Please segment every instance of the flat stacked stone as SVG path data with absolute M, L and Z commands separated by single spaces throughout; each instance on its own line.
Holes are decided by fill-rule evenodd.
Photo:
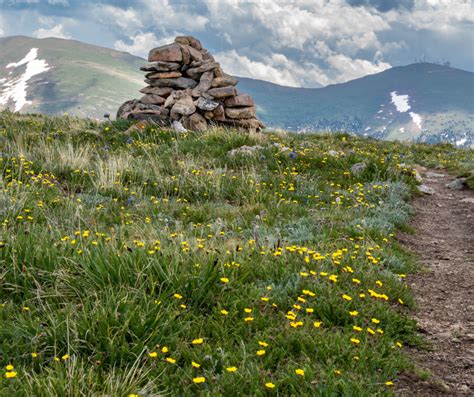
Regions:
M 149 53 L 148 62 L 140 68 L 145 74 L 145 81 L 148 85 L 139 91 L 144 94 L 140 99 L 136 99 L 125 102 L 119 109 L 117 113 L 117 119 L 152 120 L 166 126 L 173 126 L 179 129 L 183 127 L 189 130 L 198 131 L 203 131 L 214 125 L 225 125 L 252 131 L 258 131 L 264 128 L 263 122 L 257 119 L 255 103 L 250 96 L 239 92 L 236 87 L 238 79 L 224 73 L 219 64 L 207 50 L 203 48 L 199 40 L 190 36 L 177 36 L 174 43 L 152 49 Z

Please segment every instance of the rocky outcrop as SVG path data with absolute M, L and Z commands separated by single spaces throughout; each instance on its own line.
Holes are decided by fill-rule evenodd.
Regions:
M 148 62 L 140 68 L 145 73 L 145 82 L 149 85 L 140 90 L 143 95 L 140 99 L 136 99 L 125 102 L 119 109 L 117 113 L 117 119 L 152 120 L 165 126 L 196 131 L 203 131 L 214 125 L 222 125 L 252 131 L 258 131 L 265 127 L 261 121 L 257 119 L 255 103 L 250 96 L 239 92 L 236 87 L 238 80 L 224 72 L 209 52 L 203 48 L 199 40 L 190 36 L 178 36 L 172 44 L 152 49 L 149 54 Z

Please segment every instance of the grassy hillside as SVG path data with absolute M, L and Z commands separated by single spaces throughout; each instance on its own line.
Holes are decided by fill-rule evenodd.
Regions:
M 31 48 L 39 48 L 39 58 L 44 60 L 48 63 L 50 70 L 34 77 L 28 84 L 27 93 L 27 99 L 34 103 L 21 110 L 40 112 L 48 114 L 61 114 L 66 112 L 85 117 L 100 117 L 107 112 L 115 114 L 119 106 L 126 100 L 140 96 L 138 90 L 144 86 L 143 75 L 138 69 L 144 60 L 129 54 L 72 40 L 68 40 L 53 38 L 37 39 L 21 36 L 15 36 L 0 39 L 2 49 L 0 57 L 0 78 L 9 78 L 9 70 L 4 67 L 11 62 L 16 62 L 23 58 Z M 23 70 L 13 70 L 13 73 L 19 73 Z
M 472 89 L 474 85 L 474 73 L 435 64 L 421 63 L 399 67 L 395 67 L 380 73 L 343 83 L 315 89 L 293 88 L 280 86 L 262 81 L 244 79 L 240 79 L 240 87 L 253 95 L 259 105 L 262 119 L 270 125 L 294 130 L 296 129 L 337 131 L 342 129 L 379 138 L 419 141 L 435 143 L 442 141 L 454 143 L 466 138 L 466 144 L 474 144 L 474 93 Z M 401 95 L 408 95 L 410 110 L 421 116 L 421 129 L 414 123 L 408 112 L 399 112 L 391 100 L 391 95 L 394 91 Z
M 473 152 L 446 146 L 409 145 L 358 138 L 343 134 L 325 135 L 287 133 L 255 135 L 223 130 L 186 134 L 149 127 L 127 132 L 127 122 L 102 123 L 72 118 L 0 113 L 1 174 L 0 179 L 0 356 L 1 363 L 0 394 L 20 396 L 43 395 L 298 395 L 391 395 L 398 373 L 412 366 L 403 347 L 419 343 L 408 310 L 414 303 L 403 276 L 414 269 L 413 263 L 398 247 L 393 234 L 408 221 L 410 210 L 407 202 L 415 185 L 411 171 L 400 164 L 438 165 L 459 170 L 472 168 Z M 365 163 L 364 171 L 354 174 L 350 168 L 357 163 Z M 242 154 L 242 145 L 259 147 Z
M 238 89 L 251 95 L 258 105 L 258 115 L 269 127 L 307 131 L 322 130 L 334 132 L 342 130 L 378 138 L 408 140 L 435 143 L 443 141 L 466 146 L 474 145 L 474 73 L 436 64 L 421 63 L 392 68 L 383 72 L 344 83 L 313 89 L 286 87 L 263 81 L 245 78 L 240 79 Z M 26 65 L 15 68 L 5 68 L 9 64 L 21 60 L 33 48 L 38 48 L 38 58 L 46 61 L 50 69 L 31 78 L 26 85 L 27 98 L 33 104 L 24 106 L 22 112 L 40 112 L 50 114 L 61 114 L 66 112 L 84 117 L 102 118 L 105 112 L 115 115 L 117 109 L 125 100 L 142 97 L 138 91 L 144 86 L 143 75 L 138 68 L 145 60 L 125 53 L 74 41 L 54 38 L 43 39 L 15 36 L 0 39 L 0 107 L 2 100 L 2 93 L 6 86 L 24 73 Z M 407 97 L 409 111 L 399 112 L 392 101 L 391 92 Z M 415 113 L 422 120 L 417 124 L 409 112 Z

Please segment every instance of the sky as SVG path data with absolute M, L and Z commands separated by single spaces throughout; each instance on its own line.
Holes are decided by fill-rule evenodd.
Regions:
M 382 71 L 391 67 L 409 64 L 417 61 L 448 62 L 454 67 L 474 71 L 474 0 L 217 0 L 0 0 L 0 36 L 23 35 L 40 38 L 49 37 L 72 38 L 83 42 L 128 52 L 145 58 L 151 48 L 171 42 L 176 35 L 192 35 L 200 39 L 204 46 L 211 51 L 227 73 L 240 76 L 261 79 L 288 86 L 317 87 L 346 81 Z

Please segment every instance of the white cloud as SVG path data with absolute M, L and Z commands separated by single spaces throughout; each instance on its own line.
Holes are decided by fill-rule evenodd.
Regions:
M 227 73 L 243 77 L 249 77 L 273 82 L 282 85 L 297 87 L 303 86 L 308 87 L 322 86 L 334 83 L 340 83 L 367 75 L 381 72 L 391 67 L 389 63 L 378 61 L 373 62 L 362 59 L 353 59 L 342 54 L 332 54 L 327 57 L 328 68 L 323 68 L 313 63 L 306 62 L 304 63 L 295 62 L 284 55 L 276 53 L 259 61 L 253 60 L 246 56 L 239 54 L 235 49 L 223 52 L 217 53 L 216 58 L 221 64 L 223 68 Z
M 348 54 L 354 55 L 361 50 L 378 50 L 381 46 L 375 33 L 373 32 L 366 32 L 359 35 L 355 35 L 344 37 L 336 41 L 336 46 L 337 50 L 343 53 Z
M 143 17 L 146 18 L 154 24 L 158 22 L 160 27 L 164 29 L 183 29 L 194 32 L 201 31 L 205 28 L 209 21 L 208 17 L 198 13 L 188 11 L 186 6 L 182 6 L 187 2 L 176 2 L 178 6 L 173 6 L 173 2 L 168 0 L 141 0 L 137 2 L 146 10 L 142 12 Z
M 139 12 L 133 8 L 129 8 L 125 9 L 111 5 L 103 4 L 99 4 L 94 7 L 92 11 L 92 15 L 95 15 L 100 23 L 110 25 L 114 25 L 119 28 L 121 33 L 130 34 L 134 33 L 139 29 L 143 28 L 142 18 L 145 19 L 148 17 L 147 13 Z
M 251 60 L 250 58 L 238 54 L 235 49 L 215 54 L 216 59 L 220 62 L 223 68 L 227 73 L 243 77 L 249 77 L 273 82 L 278 84 L 296 87 L 303 85 L 309 86 L 313 86 L 321 84 L 327 84 L 329 80 L 317 65 L 299 64 L 287 58 L 285 55 L 276 53 L 260 61 Z
M 406 10 L 394 11 L 387 13 L 387 19 L 391 22 L 398 22 L 415 29 L 426 29 L 441 32 L 451 32 L 460 28 L 463 23 L 473 24 L 474 20 L 474 12 L 472 0 L 416 0 L 414 9 L 410 11 Z
M 366 75 L 380 72 L 390 67 L 389 63 L 383 62 L 384 45 L 378 37 L 378 33 L 390 30 L 390 25 L 378 11 L 372 8 L 350 6 L 343 0 L 313 0 L 309 1 L 263 0 L 256 2 L 244 2 L 237 0 L 221 2 L 206 0 L 209 13 L 209 24 L 217 30 L 226 31 L 226 42 L 234 44 L 235 51 L 220 52 L 222 61 L 232 73 L 268 80 L 281 84 L 293 86 L 312 86 L 343 82 Z M 364 57 L 357 55 L 364 50 Z M 285 54 L 285 60 L 280 58 Z
M 41 28 L 35 31 L 34 30 L 33 36 L 37 38 L 44 38 L 53 37 L 57 38 L 70 39 L 71 37 L 64 32 L 64 27 L 61 23 L 51 28 Z
M 137 0 L 133 2 L 121 2 L 110 0 L 77 2 L 65 0 L 44 0 L 44 3 L 55 4 L 55 8 L 68 5 L 80 15 L 89 15 L 88 25 L 97 29 L 92 33 L 84 29 L 77 38 L 92 42 L 96 32 L 104 32 L 103 36 L 97 36 L 97 43 L 103 45 L 113 43 L 116 49 L 145 57 L 151 48 L 171 42 L 178 32 L 195 35 L 212 52 L 217 53 L 226 70 L 232 73 L 264 79 L 287 85 L 312 86 L 336 83 L 382 71 L 394 64 L 406 64 L 423 55 L 429 60 L 448 59 L 457 66 L 470 69 L 473 61 L 468 35 L 474 21 L 472 0 L 225 0 L 201 0 L 197 2 L 178 0 Z M 40 29 L 34 31 L 37 36 L 70 37 L 64 32 L 78 32 L 65 17 L 51 16 L 38 19 Z M 6 27 L 0 17 L 0 34 L 13 34 L 13 26 Z M 19 0 L 21 2 L 38 3 L 38 0 Z M 465 64 L 456 64 L 459 59 Z M 119 3 L 128 5 L 120 8 Z
M 92 15 L 96 16 L 96 19 L 102 23 L 111 26 L 117 26 L 121 32 L 127 35 L 136 34 L 144 29 L 145 26 L 156 31 L 159 30 L 162 35 L 167 35 L 169 30 L 174 30 L 184 28 L 190 31 L 202 31 L 205 27 L 208 21 L 207 17 L 201 15 L 186 11 L 186 7 L 177 7 L 173 6 L 171 1 L 165 0 L 139 0 L 133 6 L 126 9 L 117 6 L 106 4 L 98 4 L 93 9 Z
M 363 59 L 354 59 L 342 54 L 336 54 L 328 57 L 327 61 L 334 75 L 333 81 L 339 83 L 358 78 L 372 74 L 379 73 L 391 67 L 391 64 L 381 61 L 373 62 Z
M 206 0 L 210 15 L 211 25 L 224 30 L 234 36 L 242 36 L 242 30 L 249 29 L 254 32 L 260 26 L 265 34 L 256 40 L 265 40 L 275 48 L 295 48 L 303 51 L 307 45 L 319 40 L 330 41 L 355 36 L 362 36 L 379 31 L 387 30 L 391 27 L 382 16 L 370 9 L 363 7 L 351 7 L 342 0 L 315 0 L 311 1 L 261 0 L 257 2 L 242 2 L 238 0 L 230 0 L 223 2 L 211 0 Z M 249 41 L 256 38 L 249 36 Z
M 158 39 L 154 33 L 149 32 L 147 33 L 139 33 L 129 38 L 132 44 L 127 44 L 123 41 L 119 40 L 114 43 L 114 48 L 117 50 L 131 53 L 131 54 L 147 58 L 149 52 L 152 48 L 170 43 L 174 41 L 174 35 Z

